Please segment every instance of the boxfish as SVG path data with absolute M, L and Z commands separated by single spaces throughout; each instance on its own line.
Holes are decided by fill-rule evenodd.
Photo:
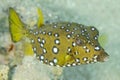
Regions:
M 29 46 L 29 48 L 27 48 L 28 46 L 22 46 L 27 49 L 26 50 L 27 54 L 31 53 L 29 52 L 33 52 L 33 53 L 40 62 L 53 66 L 67 67 L 71 66 L 75 66 L 85 64 L 87 64 L 99 62 L 104 62 L 108 57 L 109 56 L 101 46 L 98 40 L 99 36 L 99 31 L 93 26 L 85 26 L 85 25 L 73 22 L 56 22 L 52 23 L 44 24 L 44 20 L 42 12 L 39 8 L 38 11 L 38 21 L 36 25 L 34 25 L 32 29 L 28 28 L 29 25 L 25 24 L 20 18 L 18 14 L 13 8 L 9 8 L 9 25 L 11 37 L 13 42 L 17 42 L 22 41 L 26 38 L 28 39 Z M 25 41 L 24 43 L 26 43 Z

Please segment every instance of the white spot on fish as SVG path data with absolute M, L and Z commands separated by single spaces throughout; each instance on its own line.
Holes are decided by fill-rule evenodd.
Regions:
M 43 53 L 47 53 L 46 49 L 44 47 L 43 52 Z
M 71 36 L 70 34 L 67 34 L 67 35 L 68 40 Z
M 91 62 L 87 61 L 85 62 L 88 64 Z
M 69 32 L 71 30 L 67 29 L 66 28 L 66 32 Z
M 33 51 L 36 51 L 36 49 L 37 48 L 33 47 Z
M 41 34 L 42 32 L 40 29 L 39 33 Z
M 68 64 L 65 66 L 69 67 L 72 65 Z
M 76 31 L 78 29 L 76 27 L 72 29 Z
M 52 34 L 51 30 L 49 33 L 48 31 L 48 35 L 51 36 Z
M 59 50 L 58 48 L 54 46 L 52 49 L 53 53 L 57 54 Z
M 94 49 L 97 51 L 101 50 L 100 49 L 99 45 L 98 47 L 97 45 Z
M 78 58 L 75 60 L 78 64 L 80 61 L 80 59 Z
M 34 40 L 32 38 L 31 43 L 34 43 Z
M 76 63 L 72 63 L 72 66 L 76 66 Z
M 80 37 L 79 33 L 78 35 L 77 33 L 77 37 Z
M 82 36 L 86 35 L 84 34 L 86 33 L 81 33 Z
M 38 31 L 36 31 L 35 33 L 37 36 L 38 32 Z
M 86 49 L 86 53 L 89 53 L 91 51 L 88 49 Z
M 75 47 L 76 45 L 76 43 L 74 42 L 72 42 L 72 46 Z
M 91 30 L 94 31 L 95 29 L 96 28 L 92 27 Z
M 98 38 L 99 37 L 95 36 L 94 39 L 97 40 Z
M 35 31 L 33 34 L 36 35 Z
M 96 54 L 93 58 L 97 59 L 98 56 Z
M 44 31 L 41 33 L 45 35 L 47 33 Z
M 87 61 L 87 58 L 85 57 L 84 56 L 83 61 Z
M 52 62 L 48 63 L 52 66 L 55 64 Z
M 46 58 L 45 62 L 47 63 L 48 61 Z
M 70 33 L 74 34 L 76 32 L 73 31 Z
M 81 31 L 83 34 L 85 32 L 84 28 L 82 28 Z
M 87 30 L 85 27 L 84 29 L 85 33 Z
M 97 59 L 94 59 L 93 62 L 97 62 Z
M 40 44 L 41 49 L 44 45 L 43 43 L 40 43 Z
M 38 38 L 38 42 L 40 42 L 41 41 L 39 36 Z
M 57 63 L 58 61 L 55 57 L 53 60 L 54 63 Z
M 71 24 L 69 24 L 71 23 L 67 24 L 68 28 Z
M 59 34 L 57 33 L 54 34 L 55 37 L 59 37 Z
M 44 56 L 42 54 L 40 57 L 40 60 L 43 60 L 44 58 Z
M 56 39 L 55 42 L 55 44 L 60 44 L 60 40 L 58 39 Z
M 45 40 L 43 38 L 42 41 L 43 45 L 45 42 Z
M 77 55 L 80 53 L 77 51 L 75 51 L 74 54 Z
M 56 28 L 58 26 L 54 25 L 53 28 Z
M 61 29 L 64 29 L 66 27 L 62 26 L 61 25 Z
M 70 51 L 71 53 L 71 48 L 69 46 L 67 50 L 69 54 Z
M 33 33 L 33 31 L 31 30 L 28 32 Z
M 87 49 L 87 46 L 83 46 L 84 49 Z

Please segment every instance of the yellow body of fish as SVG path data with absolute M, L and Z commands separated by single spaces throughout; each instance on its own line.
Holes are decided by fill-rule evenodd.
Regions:
M 23 23 L 20 19 L 18 15 L 13 8 L 10 8 L 9 11 L 9 22 L 10 30 L 12 38 L 13 41 L 16 42 L 20 41 L 24 37 L 25 37 L 29 38 L 30 42 L 30 45 L 33 47 L 31 48 L 30 46 L 27 48 L 26 49 L 29 53 L 33 51 L 37 58 L 39 58 L 40 61 L 47 64 L 57 66 L 73 66 L 83 64 L 93 63 L 99 61 L 104 61 L 105 59 L 108 55 L 100 45 L 98 41 L 99 32 L 98 31 L 95 27 L 91 26 L 85 26 L 81 24 L 75 23 L 63 22 L 48 24 L 43 24 L 43 16 L 41 11 L 39 8 L 38 11 L 39 15 L 38 22 L 37 26 L 35 26 L 36 28 L 31 30 L 26 28 L 27 25 Z

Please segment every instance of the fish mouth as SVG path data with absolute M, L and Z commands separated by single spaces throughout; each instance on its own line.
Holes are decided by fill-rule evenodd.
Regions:
M 105 51 L 101 51 L 99 56 L 97 58 L 98 61 L 103 62 L 108 61 L 109 60 L 109 56 Z

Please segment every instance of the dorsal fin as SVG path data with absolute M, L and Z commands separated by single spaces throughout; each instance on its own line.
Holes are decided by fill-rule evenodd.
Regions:
M 38 18 L 38 20 L 37 25 L 39 29 L 43 24 L 44 26 L 44 18 L 42 12 L 40 8 L 37 8 Z

